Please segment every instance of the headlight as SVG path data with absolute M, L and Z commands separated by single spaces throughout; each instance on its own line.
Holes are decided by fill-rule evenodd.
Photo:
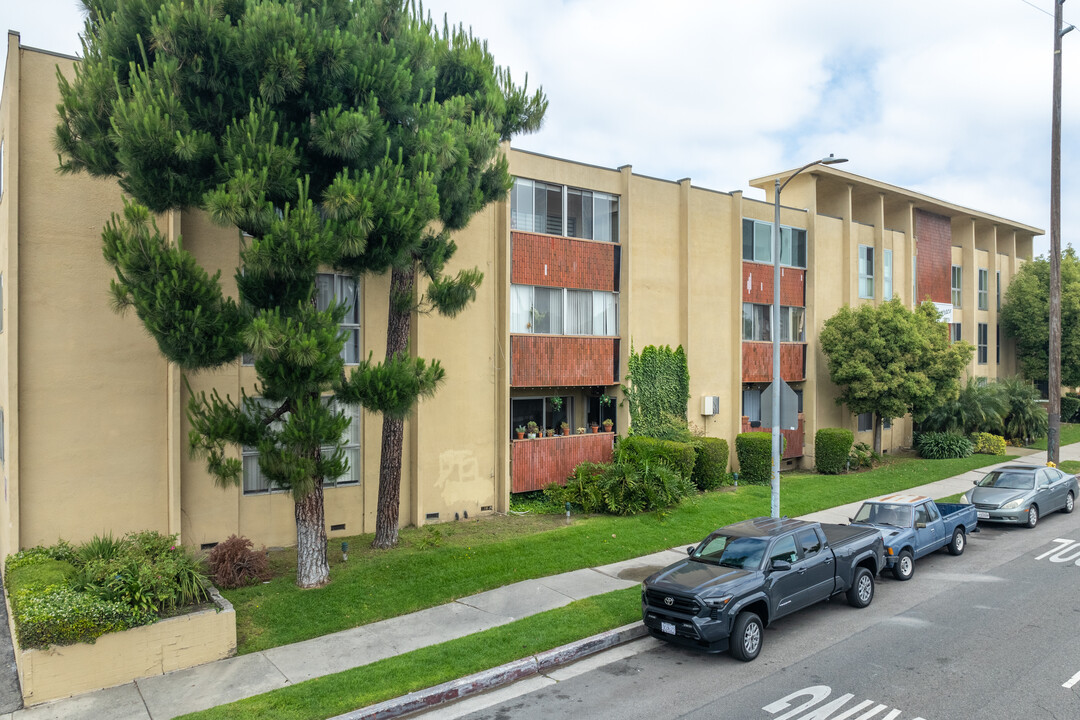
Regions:
M 1020 507 L 1023 503 L 1023 499 L 1021 498 L 1009 502 L 1002 506 L 1002 509 L 1007 510 L 1015 509 Z
M 724 608 L 729 603 L 733 596 L 729 594 L 718 598 L 708 598 L 704 600 L 705 603 L 708 607 L 720 609 Z
M 960 496 L 959 501 L 960 504 L 970 504 L 971 502 L 967 494 L 964 494 Z

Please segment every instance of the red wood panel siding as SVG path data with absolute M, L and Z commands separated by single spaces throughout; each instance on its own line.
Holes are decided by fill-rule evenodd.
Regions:
M 619 339 L 590 337 L 539 335 L 512 335 L 510 339 L 511 345 L 511 387 L 606 386 L 618 383 L 616 367 L 619 350 Z
M 951 269 L 952 263 L 951 222 L 949 218 L 919 210 L 915 211 L 915 236 L 917 240 L 917 299 L 920 303 L 928 297 L 934 302 L 947 303 L 951 302 Z
M 786 443 L 783 454 L 784 459 L 800 457 L 804 454 L 804 416 L 801 412 L 798 416 L 798 424 L 796 430 L 781 430 L 781 434 L 786 438 Z M 771 428 L 760 427 L 756 428 L 750 427 L 748 417 L 742 416 L 741 420 L 742 428 L 742 432 L 771 432 Z
M 743 301 L 762 304 L 773 304 L 773 266 L 744 262 L 743 266 L 742 289 Z M 781 306 L 805 306 L 805 270 L 781 267 Z
M 572 288 L 614 292 L 618 290 L 614 277 L 616 243 L 585 240 L 512 231 L 512 258 L 511 283 L 517 284 Z
M 768 342 L 742 342 L 742 382 L 772 382 L 772 343 Z M 781 343 L 781 377 L 788 382 L 805 380 L 805 343 Z
M 512 441 L 511 464 L 512 492 L 517 493 L 542 489 L 552 482 L 563 484 L 576 466 L 585 461 L 610 463 L 615 435 L 612 431 L 575 435 L 550 437 Z

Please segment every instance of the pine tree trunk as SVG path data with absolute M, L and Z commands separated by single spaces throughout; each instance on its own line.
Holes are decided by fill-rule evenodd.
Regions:
M 883 424 L 882 419 L 879 413 L 875 412 L 873 415 L 874 423 L 873 448 L 875 453 L 879 455 L 881 454 L 882 442 Z
M 372 546 L 381 550 L 395 547 L 398 541 L 401 473 L 404 419 L 384 416 L 382 436 L 378 502 L 375 537 Z M 415 266 L 404 269 L 395 268 L 392 273 L 389 306 L 386 356 L 388 360 L 407 350 L 410 330 L 415 280 Z
M 325 527 L 324 497 L 322 479 L 317 477 L 314 490 L 300 500 L 295 502 L 294 509 L 297 537 L 297 585 L 301 588 L 312 588 L 324 586 L 329 582 L 329 572 L 327 556 L 327 537 Z

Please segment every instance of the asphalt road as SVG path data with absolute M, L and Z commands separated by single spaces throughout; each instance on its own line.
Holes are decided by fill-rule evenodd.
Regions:
M 914 578 L 904 583 L 882 575 L 873 604 L 864 610 L 851 609 L 840 597 L 783 619 L 766 630 L 763 650 L 756 661 L 742 664 L 726 654 L 708 655 L 646 638 L 537 678 L 419 716 L 428 720 L 514 720 L 575 718 L 623 720 L 685 718 L 689 720 L 859 720 L 1080 719 L 1080 512 L 1047 516 L 1034 530 L 984 525 L 960 558 L 938 552 L 917 562 Z

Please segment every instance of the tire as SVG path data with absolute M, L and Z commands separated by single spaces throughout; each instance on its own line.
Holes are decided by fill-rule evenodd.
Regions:
M 864 608 L 870 605 L 873 599 L 875 589 L 873 575 L 869 570 L 864 567 L 856 567 L 852 585 L 847 592 L 846 597 L 850 606 L 857 608 Z
M 1072 492 L 1070 491 L 1067 496 L 1066 503 L 1062 510 L 1063 514 L 1069 514 L 1073 512 L 1075 505 L 1074 497 Z
M 950 555 L 957 556 L 962 555 L 966 546 L 966 538 L 964 530 L 962 527 L 957 527 L 954 532 L 951 540 L 947 547 L 947 549 Z
M 759 655 L 763 640 L 763 625 L 758 615 L 749 611 L 742 611 L 735 619 L 731 636 L 730 654 L 736 659 L 745 662 L 749 662 L 753 660 Z
M 1031 505 L 1028 511 L 1028 515 L 1026 525 L 1027 529 L 1032 529 L 1036 527 L 1039 519 L 1039 511 L 1037 505 Z
M 892 569 L 892 573 L 896 580 L 903 581 L 910 580 L 914 573 L 914 560 L 912 552 L 907 549 L 903 549 L 898 555 L 896 563 Z

